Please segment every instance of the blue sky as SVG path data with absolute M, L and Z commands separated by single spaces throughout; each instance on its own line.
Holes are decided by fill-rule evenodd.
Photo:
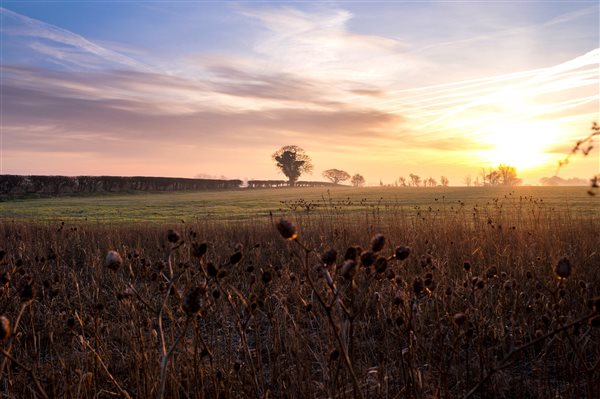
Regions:
M 557 161 L 575 139 L 587 133 L 592 121 L 598 119 L 599 8 L 597 2 L 391 2 L 286 2 L 2 1 L 0 6 L 2 65 L 2 173 L 158 175 L 167 176 L 225 176 L 233 178 L 278 178 L 269 155 L 282 145 L 301 145 L 314 159 L 316 180 L 322 171 L 333 167 L 365 175 L 369 183 L 389 182 L 413 172 L 425 176 L 449 175 L 452 184 L 460 184 L 464 177 L 502 162 L 516 165 L 529 183 L 552 174 Z M 588 176 L 598 169 L 598 154 L 573 162 L 564 176 Z

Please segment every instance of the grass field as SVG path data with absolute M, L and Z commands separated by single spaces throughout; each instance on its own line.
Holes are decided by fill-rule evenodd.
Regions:
M 474 188 L 457 187 L 439 188 L 355 188 L 341 187 L 332 189 L 316 188 L 296 188 L 158 193 L 112 194 L 84 197 L 68 197 L 16 200 L 0 202 L 0 219 L 51 221 L 131 222 L 169 222 L 207 220 L 249 220 L 289 211 L 306 212 L 307 206 L 313 213 L 337 211 L 347 213 L 359 213 L 376 209 L 380 211 L 393 210 L 416 214 L 418 206 L 421 210 L 429 209 L 450 211 L 459 208 L 485 207 L 497 202 L 506 206 L 521 206 L 527 202 L 535 201 L 541 207 L 573 213 L 594 213 L 600 216 L 600 199 L 588 196 L 584 187 L 550 187 Z

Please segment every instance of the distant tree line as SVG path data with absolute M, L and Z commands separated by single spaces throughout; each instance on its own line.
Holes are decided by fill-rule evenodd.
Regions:
M 34 195 L 47 196 L 84 193 L 118 192 L 135 191 L 168 191 L 191 190 L 222 189 L 240 188 L 242 180 L 199 179 L 160 177 L 148 177 L 138 176 L 134 177 L 112 176 L 45 176 L 33 175 L 29 176 L 13 175 L 0 175 L 0 196 L 13 196 Z
M 410 172 L 408 180 L 405 176 L 401 176 L 391 185 L 397 187 L 447 187 L 449 184 L 449 180 L 446 176 L 441 176 L 439 184 L 435 178 L 431 177 L 423 179 L 418 175 L 411 173 Z M 380 182 L 380 185 L 383 185 L 383 182 Z
M 289 187 L 290 185 L 289 181 L 281 180 L 248 180 L 247 184 L 248 188 L 270 188 Z M 324 187 L 335 186 L 336 184 L 330 182 L 316 181 L 303 181 L 299 180 L 294 182 L 294 186 L 299 187 Z

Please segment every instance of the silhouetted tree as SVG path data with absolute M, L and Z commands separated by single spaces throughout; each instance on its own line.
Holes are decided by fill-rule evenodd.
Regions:
M 411 180 L 411 185 L 418 187 L 421 181 L 421 178 L 417 175 L 411 173 L 410 175 L 409 173 L 409 177 Z
M 336 169 L 328 169 L 330 170 L 325 170 L 322 174 L 325 178 L 329 179 L 332 183 L 337 184 L 340 182 L 350 179 L 350 175 L 345 171 Z
M 505 164 L 501 164 L 498 168 L 498 172 L 500 176 L 499 183 L 508 186 L 512 186 L 521 184 L 522 179 L 518 178 L 517 175 L 516 168 Z
M 434 178 L 430 177 L 426 179 L 425 179 L 423 183 L 425 187 L 429 186 L 431 187 L 435 187 L 437 184 L 436 180 Z
M 488 183 L 491 186 L 495 186 L 499 184 L 500 182 L 500 173 L 496 170 L 490 170 L 488 174 L 486 176 Z
M 440 180 L 441 184 L 443 187 L 447 187 L 449 184 L 449 179 L 445 176 L 441 176 Z
M 405 177 L 399 177 L 398 181 L 401 186 L 405 187 L 407 186 L 406 179 Z
M 276 163 L 276 165 L 289 180 L 289 185 L 293 187 L 302 173 L 311 173 L 313 166 L 310 157 L 306 155 L 304 150 L 300 147 L 292 145 L 282 147 L 271 156 Z
M 365 180 L 363 176 L 359 174 L 356 174 L 352 176 L 351 183 L 352 183 L 354 187 L 361 187 L 365 184 Z

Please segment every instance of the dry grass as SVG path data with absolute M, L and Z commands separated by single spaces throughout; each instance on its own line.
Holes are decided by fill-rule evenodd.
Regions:
M 600 219 L 539 208 L 532 200 L 507 206 L 493 205 L 476 210 L 461 208 L 440 212 L 424 210 L 408 217 L 401 211 L 373 209 L 347 215 L 335 207 L 317 214 L 302 212 L 287 215 L 292 224 L 274 227 L 274 221 L 261 219 L 227 224 L 215 222 L 173 225 L 46 224 L 29 222 L 7 222 L 0 225 L 2 243 L 0 311 L 11 323 L 12 334 L 2 340 L 0 391 L 7 397 L 167 397 L 171 398 L 234 397 L 386 397 L 421 398 L 425 397 L 576 398 L 600 396 L 600 334 L 590 299 L 600 294 Z M 564 257 L 572 267 L 567 278 L 559 279 L 554 270 Z M 347 248 L 360 245 L 356 258 Z M 116 250 L 123 259 L 114 254 L 105 262 L 109 250 Z M 567 265 L 563 262 L 559 273 L 565 276 Z

